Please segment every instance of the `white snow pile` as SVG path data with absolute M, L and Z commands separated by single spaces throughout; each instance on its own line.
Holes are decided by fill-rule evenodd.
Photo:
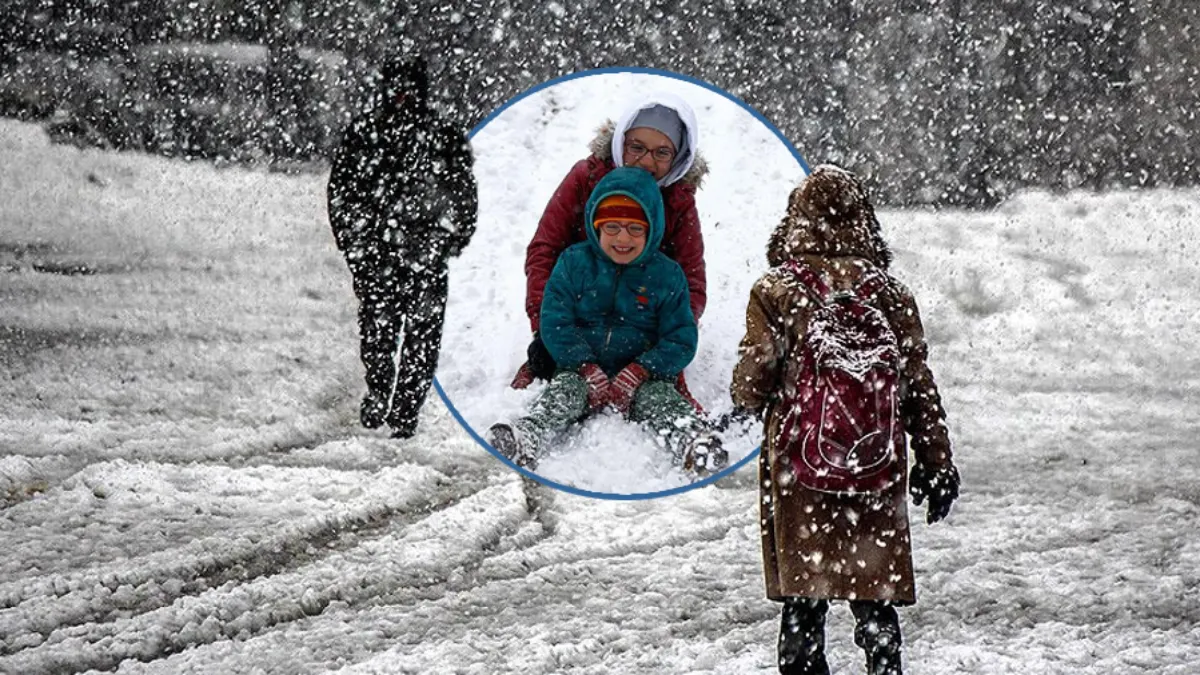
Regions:
M 488 675 L 773 674 L 778 607 L 762 597 L 756 472 L 751 466 L 711 486 L 650 502 L 593 500 L 528 485 L 471 439 L 433 395 L 416 438 L 401 442 L 356 427 L 360 383 L 353 294 L 323 213 L 324 176 L 283 176 L 51 145 L 35 126 L 0 120 L 0 560 L 0 673 L 238 674 L 397 673 Z M 907 671 L 935 675 L 1193 675 L 1200 660 L 1200 474 L 1198 245 L 1200 190 L 1060 194 L 1024 193 L 990 213 L 883 211 L 880 217 L 897 253 L 895 271 L 919 300 L 964 482 L 962 498 L 946 522 L 927 528 L 913 511 L 918 605 L 901 610 Z M 504 387 L 528 339 L 519 261 L 542 203 L 614 103 L 607 84 L 582 81 L 558 99 L 534 98 L 477 140 L 483 205 L 480 237 L 453 269 L 450 321 L 480 329 L 451 331 L 441 379 L 485 423 L 522 402 Z M 761 249 L 799 172 L 767 137 L 752 161 L 725 162 L 760 131 L 697 97 L 712 175 L 700 197 L 710 264 L 710 305 L 702 327 L 702 358 L 688 371 L 699 397 L 719 410 L 742 323 L 747 284 L 762 271 Z M 584 481 L 570 468 L 620 434 L 617 419 L 600 419 L 544 469 L 565 481 Z M 625 473 L 589 456 L 592 486 L 675 485 L 683 478 L 649 459 Z M 847 608 L 836 603 L 828 627 L 829 658 L 836 673 L 862 669 Z

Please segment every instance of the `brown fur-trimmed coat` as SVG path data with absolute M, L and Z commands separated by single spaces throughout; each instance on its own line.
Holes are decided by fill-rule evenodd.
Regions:
M 815 268 L 833 290 L 850 288 L 869 270 L 887 271 L 892 255 L 880 235 L 874 213 L 858 178 L 835 167 L 821 166 L 790 194 L 788 213 L 771 236 L 767 259 L 774 268 L 760 278 L 752 290 L 731 393 L 737 406 L 765 413 L 765 439 L 760 459 L 762 548 L 768 598 L 800 597 L 834 599 L 885 600 L 900 604 L 916 602 L 904 477 L 883 493 L 851 496 L 819 493 L 795 483 L 790 463 L 777 454 L 772 441 L 778 434 L 782 413 L 773 407 L 786 383 L 794 382 L 800 365 L 799 349 L 810 319 L 806 292 L 794 276 L 777 266 L 791 258 Z M 916 303 L 908 290 L 891 276 L 877 299 L 901 345 L 901 393 L 900 410 L 914 460 L 936 470 L 951 463 L 951 449 L 938 390 L 926 362 L 928 351 Z

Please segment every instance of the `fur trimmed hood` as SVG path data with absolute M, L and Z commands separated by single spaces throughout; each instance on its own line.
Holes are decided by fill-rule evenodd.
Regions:
M 773 232 L 767 247 L 767 262 L 773 267 L 804 254 L 862 257 L 885 270 L 890 266 L 892 254 L 880 231 L 880 226 L 864 185 L 858 177 L 842 168 L 828 164 L 818 166 L 790 193 L 786 215 Z
M 598 159 L 602 161 L 608 161 L 613 159 L 612 144 L 615 132 L 616 124 L 613 120 L 609 119 L 597 129 L 597 134 L 588 145 L 590 152 Z M 697 149 L 691 166 L 677 182 L 690 185 L 698 189 L 702 186 L 703 180 L 708 172 L 707 163 L 701 152 Z

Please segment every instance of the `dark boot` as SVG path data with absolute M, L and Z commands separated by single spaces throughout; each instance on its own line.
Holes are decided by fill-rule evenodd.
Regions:
M 386 400 L 382 400 L 373 394 L 368 393 L 362 401 L 360 409 L 360 421 L 363 426 L 369 429 L 375 429 L 383 425 L 388 413 L 387 404 Z
M 537 464 L 536 455 L 522 443 L 517 431 L 511 425 L 503 423 L 496 423 L 490 427 L 487 436 L 488 443 L 502 455 L 521 467 L 536 471 Z
M 416 433 L 418 424 L 418 420 L 416 416 L 402 418 L 394 414 L 388 417 L 386 421 L 391 429 L 390 437 L 396 439 L 407 439 L 413 437 Z
M 804 598 L 787 598 L 784 602 L 778 648 L 779 672 L 783 675 L 826 675 L 830 673 L 825 654 L 825 621 L 828 605 L 827 601 Z
M 868 675 L 902 675 L 901 651 L 902 641 L 897 612 L 890 604 L 880 601 L 853 601 L 849 604 L 857 622 L 854 634 L 855 643 L 865 651 Z
M 703 431 L 685 447 L 682 467 L 703 477 L 724 469 L 728 462 L 728 452 L 723 449 L 721 438 L 711 431 Z

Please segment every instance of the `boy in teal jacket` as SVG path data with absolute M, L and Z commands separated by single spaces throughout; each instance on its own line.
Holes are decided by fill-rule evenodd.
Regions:
M 728 459 L 718 439 L 674 387 L 675 378 L 693 359 L 697 346 L 697 327 L 690 308 L 687 280 L 680 266 L 659 250 L 665 219 L 661 193 L 651 173 L 639 168 L 620 167 L 607 174 L 597 185 L 586 205 L 587 241 L 575 244 L 562 253 L 547 283 L 541 310 L 541 336 L 559 369 L 533 405 L 529 414 L 510 424 L 493 424 L 488 434 L 491 445 L 519 465 L 534 469 L 548 437 L 607 405 L 645 425 L 666 444 L 676 462 L 701 474 L 721 468 Z

